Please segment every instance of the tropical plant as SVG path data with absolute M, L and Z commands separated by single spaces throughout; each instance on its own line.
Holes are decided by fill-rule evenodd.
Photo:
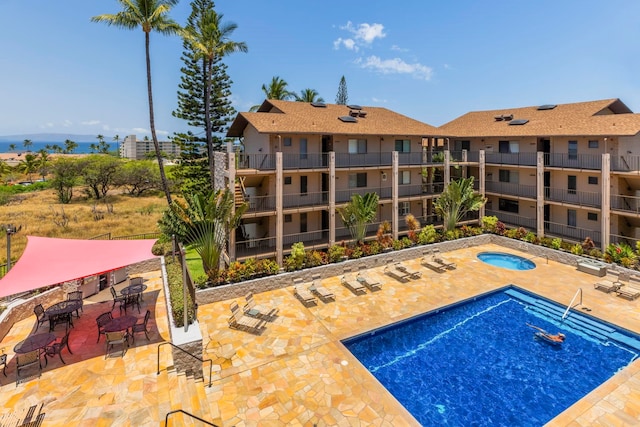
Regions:
M 175 200 L 159 222 L 160 227 L 165 235 L 169 236 L 174 235 L 181 241 L 190 246 L 200 255 L 205 273 L 215 282 L 218 278 L 220 266 L 220 259 L 226 245 L 228 237 L 235 228 L 239 225 L 240 219 L 248 207 L 246 203 L 234 207 L 235 203 L 233 193 L 227 189 L 223 190 L 211 191 L 207 194 L 193 194 L 188 196 L 185 201 Z
M 378 206 L 379 196 L 375 193 L 367 193 L 363 196 L 356 194 L 352 195 L 351 201 L 341 208 L 336 209 L 340 216 L 344 224 L 348 229 L 353 239 L 358 243 L 362 242 L 366 234 L 366 230 L 367 224 L 371 222 L 376 216 Z
M 332 263 L 336 263 L 341 261 L 345 255 L 346 252 L 346 248 L 342 245 L 335 244 L 330 247 L 328 251 L 328 257 L 330 262 Z
M 486 198 L 480 194 L 475 192 L 473 188 L 474 176 L 467 178 L 463 178 L 451 182 L 437 199 L 434 205 L 437 214 L 443 217 L 445 231 L 454 230 L 457 224 L 468 212 L 477 211 L 485 204 Z
M 571 253 L 575 255 L 581 255 L 584 253 L 582 245 L 578 243 L 575 243 L 571 248 Z
M 304 246 L 304 242 L 297 242 L 293 243 L 289 257 L 289 259 L 294 270 L 298 270 L 302 268 L 306 257 Z
M 21 173 L 28 175 L 29 181 L 33 182 L 32 178 L 32 174 L 38 170 L 38 160 L 36 156 L 30 153 L 26 154 L 16 167 L 16 170 Z
M 428 244 L 436 242 L 438 234 L 433 224 L 428 224 L 422 228 L 418 236 L 418 244 Z
M 378 227 L 376 235 L 377 241 L 383 249 L 388 248 L 392 246 L 393 240 L 391 233 L 392 232 L 391 225 L 388 221 L 383 221 Z
M 55 160 L 52 165 L 52 173 L 51 186 L 55 190 L 59 203 L 67 204 L 71 201 L 73 194 L 73 188 L 78 182 L 80 175 L 80 170 L 78 162 L 73 159 L 63 157 Z
M 294 94 L 296 101 L 301 102 L 306 102 L 310 103 L 315 102 L 324 102 L 324 98 L 320 97 L 317 91 L 313 89 L 308 88 L 301 91 L 300 95 Z
M 23 142 L 24 147 L 26 151 L 30 151 L 30 147 L 31 147 L 33 143 L 31 139 L 25 139 Z
M 608 262 L 612 262 L 616 263 L 621 264 L 626 267 L 630 267 L 636 264 L 637 260 L 637 256 L 632 248 L 628 245 L 624 243 L 620 243 L 616 244 L 609 244 L 605 251 L 604 257 Z
M 111 156 L 107 156 L 94 154 L 81 159 L 78 163 L 81 173 L 84 179 L 85 184 L 89 187 L 91 196 L 97 199 L 104 198 L 115 183 L 116 176 L 121 165 L 122 160 Z
M 78 145 L 77 143 L 69 139 L 66 139 L 64 143 L 64 148 L 62 151 L 63 154 L 71 154 L 77 149 Z
M 150 52 L 150 34 L 153 30 L 165 35 L 182 34 L 182 28 L 174 21 L 167 16 L 173 6 L 177 4 L 179 0 L 118 0 L 123 9 L 116 14 L 105 14 L 92 17 L 92 22 L 101 22 L 121 28 L 131 30 L 141 28 L 145 36 L 145 48 L 147 83 L 150 129 L 158 163 L 162 185 L 168 204 L 172 205 L 172 200 L 156 133 L 153 103 Z
M 482 228 L 485 233 L 486 232 L 491 233 L 495 233 L 496 231 L 496 226 L 498 222 L 498 218 L 495 216 L 485 216 L 481 218 Z
M 335 102 L 339 105 L 347 105 L 348 101 L 348 95 L 346 81 L 346 80 L 343 74 L 340 80 Z
M 38 151 L 39 155 L 37 158 L 37 167 L 38 171 L 42 177 L 43 182 L 48 172 L 48 167 L 50 162 L 49 155 L 46 149 L 42 149 Z
M 271 81 L 268 85 L 263 84 L 261 88 L 266 98 L 266 99 L 283 100 L 288 100 L 294 97 L 296 95 L 287 89 L 288 83 L 284 80 L 278 76 L 274 76 Z M 251 107 L 250 111 L 257 111 L 261 105 L 256 105 Z
M 204 106 L 204 122 L 210 173 L 211 187 L 214 188 L 215 173 L 213 132 L 221 131 L 219 112 L 216 105 L 212 105 L 212 99 L 217 100 L 220 94 L 214 76 L 218 70 L 217 65 L 221 58 L 235 52 L 248 52 L 247 45 L 243 42 L 235 42 L 229 39 L 230 35 L 236 30 L 237 25 L 233 23 L 222 23 L 223 15 L 215 12 L 212 7 L 207 10 L 194 10 L 199 19 L 190 22 L 185 31 L 185 42 L 193 53 L 193 60 L 201 63 L 204 91 L 202 102 Z M 228 117 L 228 106 L 224 104 L 224 117 Z M 214 130 L 214 123 L 213 114 L 216 118 Z M 222 124 L 226 124 L 227 120 L 223 120 Z
M 415 218 L 413 214 L 410 213 L 405 216 L 405 222 L 407 226 L 408 230 L 408 237 L 412 242 L 416 243 L 418 238 L 418 232 L 421 227 L 419 220 Z
M 562 246 L 562 239 L 558 238 L 554 238 L 551 242 L 551 247 L 554 249 L 559 250 Z

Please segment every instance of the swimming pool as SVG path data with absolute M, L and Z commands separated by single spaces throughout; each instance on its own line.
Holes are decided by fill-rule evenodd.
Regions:
M 538 426 L 546 423 L 605 381 L 637 357 L 640 350 L 639 338 L 605 324 L 599 325 L 587 316 L 572 314 L 574 321 L 557 322 L 564 308 L 513 287 L 460 304 L 346 340 L 344 344 L 422 425 L 481 426 L 509 425 Z M 560 346 L 554 346 L 534 338 L 534 331 L 525 324 L 531 323 L 553 333 L 560 331 L 566 335 L 566 341 Z M 627 339 L 631 346 L 609 339 L 604 335 Z
M 533 269 L 537 266 L 533 262 L 525 258 L 512 254 L 500 252 L 480 252 L 477 256 L 481 261 L 491 265 L 513 270 L 528 270 Z

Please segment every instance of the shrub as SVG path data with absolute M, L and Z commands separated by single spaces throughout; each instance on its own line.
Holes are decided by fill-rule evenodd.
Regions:
M 495 233 L 499 235 L 504 235 L 505 231 L 506 231 L 506 227 L 504 223 L 500 221 L 498 221 L 498 223 L 496 225 Z
M 600 258 L 602 258 L 602 253 L 599 249 L 595 248 L 590 251 L 589 250 L 589 255 L 593 257 Z
M 559 250 L 562 246 L 562 239 L 558 238 L 554 238 L 551 243 L 551 247 L 554 249 Z
M 534 233 L 530 231 L 521 239 L 523 240 L 530 243 L 536 244 L 538 243 L 538 239 L 535 233 Z
M 424 226 L 418 235 L 418 243 L 423 245 L 433 243 L 437 240 L 437 232 L 435 228 L 432 224 Z
M 305 264 L 306 267 L 314 267 L 327 264 L 327 256 L 325 252 L 317 251 L 318 250 L 313 250 L 306 253 Z
M 586 237 L 584 241 L 583 241 L 581 245 L 583 250 L 583 252 L 588 253 L 593 249 L 595 248 L 595 245 L 593 241 L 590 237 Z
M 334 245 L 329 248 L 328 256 L 329 258 L 329 262 L 334 263 L 340 262 L 345 255 L 346 250 L 344 246 L 340 245 Z
M 374 241 L 369 244 L 368 245 L 368 254 L 363 248 L 363 252 L 367 255 L 375 255 L 381 253 L 383 248 L 382 247 L 377 241 Z
M 256 268 L 256 273 L 266 275 L 274 275 L 279 274 L 280 268 L 276 261 L 271 259 L 264 259 L 258 261 Z
M 416 243 L 418 239 L 418 235 L 417 233 L 421 226 L 419 221 L 415 217 L 414 215 L 409 213 L 405 217 L 405 221 L 408 228 L 408 237 L 412 242 Z
M 414 242 L 408 237 L 403 237 L 401 240 L 403 247 L 406 248 L 413 246 Z
M 353 247 L 350 253 L 349 254 L 349 258 L 352 259 L 357 259 L 362 257 L 363 255 L 362 249 L 361 249 L 360 245 L 356 245 L 358 246 Z
M 445 240 L 449 241 L 459 239 L 461 234 L 460 229 L 456 229 L 458 228 L 446 231 L 444 236 Z
M 393 240 L 392 243 L 392 248 L 395 250 L 400 250 L 404 248 L 404 246 L 401 240 Z
M 583 248 L 581 244 L 576 243 L 576 244 L 572 246 L 570 250 L 572 254 L 578 255 L 582 255 L 584 251 L 583 252 Z
M 497 217 L 495 216 L 484 216 L 482 219 L 482 229 L 484 232 L 493 233 L 497 233 L 497 225 L 499 221 Z
M 553 239 L 548 237 L 543 237 L 539 239 L 541 245 L 551 248 Z
M 387 221 L 383 221 L 379 226 L 376 234 L 378 243 L 384 248 L 391 247 L 393 243 L 393 239 L 391 235 L 391 224 Z
M 482 233 L 482 229 L 479 227 L 467 226 L 469 225 L 463 225 L 460 229 L 460 233 L 462 237 L 469 237 L 478 235 Z

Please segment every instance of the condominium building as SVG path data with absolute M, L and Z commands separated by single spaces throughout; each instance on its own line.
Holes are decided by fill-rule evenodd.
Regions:
M 127 135 L 120 144 L 119 151 L 120 157 L 137 160 L 141 160 L 149 158 L 151 156 L 155 157 L 155 150 L 153 141 L 147 138 L 143 140 L 137 140 L 136 135 Z M 169 158 L 174 158 L 179 156 L 181 152 L 178 145 L 170 141 L 158 141 L 160 150 L 161 152 L 166 154 Z
M 394 239 L 406 233 L 405 215 L 411 213 L 423 224 L 442 224 L 434 212 L 433 202 L 451 179 L 474 175 L 477 189 L 489 199 L 484 209 L 464 220 L 475 223 L 482 215 L 495 215 L 507 224 L 524 227 L 542 235 L 557 236 L 577 242 L 589 237 L 601 246 L 622 240 L 632 243 L 639 238 L 640 216 L 640 115 L 634 114 L 618 99 L 607 100 L 561 105 L 548 105 L 468 113 L 437 128 L 383 108 L 267 100 L 256 112 L 238 114 L 226 136 L 241 138 L 243 150 L 239 152 L 229 149 L 225 176 L 239 203 L 246 202 L 249 206 L 235 235 L 231 236 L 229 254 L 233 260 L 248 257 L 275 257 L 280 263 L 295 242 L 303 242 L 306 248 L 324 248 L 351 238 L 337 210 L 350 201 L 352 194 L 377 193 L 380 197 L 377 218 L 367 229 L 367 236 L 374 236 L 381 222 L 389 221 Z

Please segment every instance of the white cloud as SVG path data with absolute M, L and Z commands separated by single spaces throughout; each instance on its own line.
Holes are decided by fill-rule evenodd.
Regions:
M 63 125 L 65 127 L 69 127 L 73 125 L 73 124 L 70 120 L 66 119 L 68 120 L 64 120 Z
M 345 39 L 339 38 L 338 39 L 334 41 L 334 49 L 338 50 L 341 46 L 345 47 L 348 50 L 352 50 L 358 52 L 359 48 L 356 44 L 356 43 L 353 39 L 349 38 Z
M 109 125 L 104 124 L 103 126 L 102 124 L 102 129 L 106 131 L 109 131 L 110 129 Z
M 100 121 L 98 120 L 87 120 L 89 121 L 84 121 L 80 123 L 83 125 L 87 125 L 92 126 L 100 124 Z
M 352 34 L 353 37 L 345 38 L 340 37 L 334 41 L 334 48 L 338 49 L 342 46 L 349 50 L 358 51 L 360 46 L 370 46 L 374 40 L 386 37 L 384 30 L 384 25 L 376 23 L 372 24 L 365 23 L 359 24 L 357 27 L 349 20 L 346 25 L 339 28 Z
M 383 104 L 389 102 L 385 99 L 381 99 L 374 97 L 372 97 L 372 101 L 376 103 L 377 104 Z
M 150 132 L 148 129 L 144 128 L 133 128 L 132 130 L 134 134 L 150 134 Z
M 169 135 L 169 132 L 164 130 L 156 130 L 156 134 L 158 135 L 162 135 L 165 136 Z
M 392 51 L 404 52 L 408 52 L 408 49 L 399 47 L 400 46 L 394 45 L 391 48 Z
M 430 80 L 433 72 L 432 68 L 418 63 L 410 64 L 399 58 L 387 59 L 384 60 L 377 56 L 373 55 L 364 59 L 360 58 L 355 61 L 361 68 L 372 69 L 383 74 L 409 74 L 418 79 Z

